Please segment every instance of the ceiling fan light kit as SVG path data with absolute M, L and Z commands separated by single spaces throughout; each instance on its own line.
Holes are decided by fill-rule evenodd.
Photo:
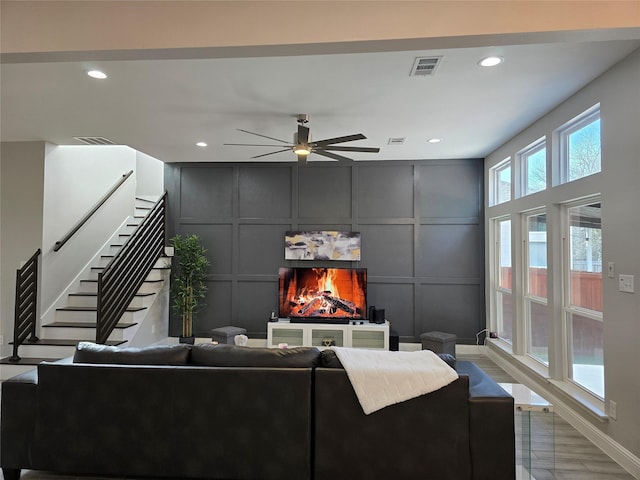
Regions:
M 316 154 L 327 158 L 333 161 L 352 162 L 351 158 L 332 152 L 354 152 L 379 153 L 380 149 L 376 147 L 367 147 L 337 146 L 334 144 L 349 142 L 366 138 L 362 133 L 315 141 L 311 141 L 311 136 L 310 129 L 304 125 L 308 120 L 308 114 L 299 114 L 297 117 L 298 128 L 294 135 L 294 139 L 292 143 L 276 138 L 241 129 L 237 129 L 242 132 L 276 141 L 281 143 L 280 145 L 276 144 L 224 144 L 235 146 L 259 146 L 280 148 L 279 150 L 258 155 L 251 157 L 253 159 L 275 154 L 289 150 L 296 154 L 300 163 L 305 163 L 308 156 L 312 154 Z

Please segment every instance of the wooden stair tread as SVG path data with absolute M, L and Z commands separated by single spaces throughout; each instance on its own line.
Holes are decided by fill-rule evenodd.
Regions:
M 48 327 L 59 328 L 77 327 L 78 328 L 96 328 L 98 322 L 58 322 L 60 321 L 42 325 L 42 328 Z M 115 328 L 120 329 L 125 329 L 136 325 L 136 322 L 130 323 L 121 322 L 116 325 Z
M 7 365 L 31 365 L 36 366 L 40 363 L 44 361 L 49 361 L 47 362 L 59 360 L 59 358 L 51 358 L 29 357 L 21 357 L 20 360 L 14 362 L 10 361 L 11 357 L 8 357 L 0 359 L 0 364 Z
M 97 292 L 73 292 L 68 294 L 70 296 L 90 296 L 97 297 Z M 145 297 L 154 295 L 156 294 L 152 292 L 148 292 L 146 293 L 136 293 L 135 297 Z
M 152 280 L 145 279 L 144 282 L 147 283 L 156 283 L 164 281 L 162 279 L 158 279 Z M 81 282 L 87 282 L 96 283 L 99 281 L 96 279 L 82 279 Z
M 74 347 L 80 342 L 86 340 L 70 339 L 39 339 L 38 341 L 34 342 L 25 341 L 21 346 L 26 346 L 30 345 L 39 346 L 70 346 Z M 110 340 L 105 343 L 105 345 L 110 346 L 118 346 L 127 342 L 124 340 Z M 13 342 L 10 342 L 11 345 Z
M 80 312 L 84 311 L 89 312 L 96 312 L 98 307 L 86 306 L 67 306 L 65 307 L 56 308 L 56 311 L 67 311 Z M 129 312 L 136 312 L 147 309 L 147 307 L 129 307 L 124 311 Z

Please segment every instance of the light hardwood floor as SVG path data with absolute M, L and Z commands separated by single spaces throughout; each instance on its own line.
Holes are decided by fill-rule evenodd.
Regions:
M 539 413 L 531 415 L 531 444 L 532 454 L 531 461 L 533 477 L 537 480 L 635 480 L 633 477 L 560 417 L 556 414 Z M 458 355 L 459 359 L 473 361 L 498 382 L 513 383 L 514 379 L 492 361 L 483 355 Z M 24 471 L 20 480 L 119 480 L 112 477 L 84 477 L 63 475 L 34 471 Z M 516 433 L 520 435 L 520 418 L 516 417 Z M 4 480 L 1 474 L 0 479 Z

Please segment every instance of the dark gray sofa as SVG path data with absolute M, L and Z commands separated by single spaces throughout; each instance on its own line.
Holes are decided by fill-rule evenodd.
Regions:
M 126 350 L 81 343 L 74 360 L 40 364 L 36 370 L 12 378 L 2 383 L 0 438 L 0 461 L 6 480 L 18 479 L 22 468 L 66 473 L 160 478 L 261 479 L 434 479 L 511 480 L 515 474 L 515 446 L 513 422 L 513 399 L 472 363 L 457 362 L 461 378 L 439 391 L 364 416 L 344 371 L 312 347 L 285 350 L 248 348 L 229 345 L 179 345 Z M 485 455 L 486 444 L 491 445 L 492 457 Z

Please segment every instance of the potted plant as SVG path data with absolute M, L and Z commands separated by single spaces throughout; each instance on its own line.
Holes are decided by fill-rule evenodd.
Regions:
M 193 332 L 193 316 L 201 305 L 207 291 L 206 272 L 209 262 L 205 255 L 206 251 L 203 247 L 197 235 L 177 235 L 170 240 L 170 244 L 174 249 L 174 258 L 171 287 L 172 305 L 175 311 L 181 316 L 182 324 L 182 333 L 179 340 L 184 343 L 193 343 L 194 339 Z

